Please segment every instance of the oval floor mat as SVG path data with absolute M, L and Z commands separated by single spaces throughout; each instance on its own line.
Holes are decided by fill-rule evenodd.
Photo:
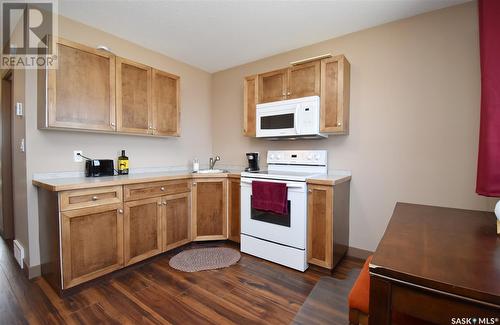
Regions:
M 235 249 L 223 247 L 212 247 L 208 248 L 201 248 L 186 250 L 181 252 L 170 259 L 169 264 L 172 268 L 186 272 L 192 272 L 215 269 L 225 268 L 237 263 L 241 257 L 240 253 Z

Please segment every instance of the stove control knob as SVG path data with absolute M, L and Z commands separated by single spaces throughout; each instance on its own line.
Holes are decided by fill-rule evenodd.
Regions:
M 312 160 L 313 157 L 310 153 L 307 157 L 307 160 Z
M 278 154 L 276 157 L 276 160 L 280 160 L 281 159 L 281 155 Z
M 274 154 L 271 154 L 270 156 L 270 160 L 274 160 L 274 156 L 275 158 Z
M 318 161 L 320 157 L 318 154 L 315 154 L 314 159 L 316 161 Z

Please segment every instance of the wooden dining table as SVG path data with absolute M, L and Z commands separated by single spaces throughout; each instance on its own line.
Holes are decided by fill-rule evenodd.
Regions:
M 476 211 L 403 203 L 397 203 L 387 228 L 375 252 L 369 267 L 370 275 L 369 325 L 391 324 L 395 315 L 405 315 L 436 324 L 500 324 L 500 237 L 496 232 L 496 217 L 492 212 Z

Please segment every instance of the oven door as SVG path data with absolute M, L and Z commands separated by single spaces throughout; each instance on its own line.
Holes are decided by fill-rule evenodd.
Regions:
M 300 249 L 305 249 L 306 244 L 307 218 L 307 203 L 306 182 L 282 181 L 262 179 L 241 178 L 241 232 L 246 235 Z M 252 186 L 251 184 L 253 180 L 286 183 L 288 190 L 288 215 L 277 215 L 273 213 L 252 209 L 251 203 L 252 197 Z
M 256 136 L 261 137 L 294 136 L 298 134 L 297 127 L 298 104 L 287 104 L 271 107 L 257 108 L 256 113 Z

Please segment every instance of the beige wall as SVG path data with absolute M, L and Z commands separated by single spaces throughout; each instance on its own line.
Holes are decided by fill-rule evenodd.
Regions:
M 213 150 L 229 163 L 242 164 L 245 160 L 244 153 L 250 151 L 265 152 L 270 149 L 328 149 L 329 168 L 352 170 L 350 217 L 350 246 L 374 251 L 384 231 L 397 201 L 486 210 L 491 208 L 492 201 L 475 194 L 475 182 L 479 119 L 480 85 L 478 34 L 476 3 L 472 2 L 369 29 L 261 60 L 214 74 L 212 99 L 213 113 Z M 275 142 L 242 137 L 242 123 L 243 77 L 283 67 L 292 61 L 325 53 L 344 54 L 351 63 L 351 91 L 350 136 L 333 136 L 324 140 L 289 141 Z M 265 163 L 265 153 L 260 160 Z
M 83 150 L 84 155 L 97 158 L 117 159 L 122 148 L 126 150 L 130 160 L 130 168 L 142 167 L 188 166 L 194 157 L 200 158 L 202 162 L 207 161 L 212 152 L 211 129 L 211 74 L 106 33 L 60 16 L 59 23 L 59 36 L 80 43 L 90 46 L 106 45 L 117 55 L 181 76 L 181 126 L 182 134 L 180 138 L 157 138 L 136 136 L 43 130 L 37 130 L 36 107 L 36 73 L 28 70 L 26 78 L 26 91 L 29 95 L 26 99 L 26 121 L 27 169 L 28 179 L 31 180 L 33 173 L 69 171 L 83 171 L 83 163 L 74 163 L 72 159 L 73 150 Z M 37 189 L 29 184 L 28 189 L 29 240 L 30 266 L 39 265 Z

